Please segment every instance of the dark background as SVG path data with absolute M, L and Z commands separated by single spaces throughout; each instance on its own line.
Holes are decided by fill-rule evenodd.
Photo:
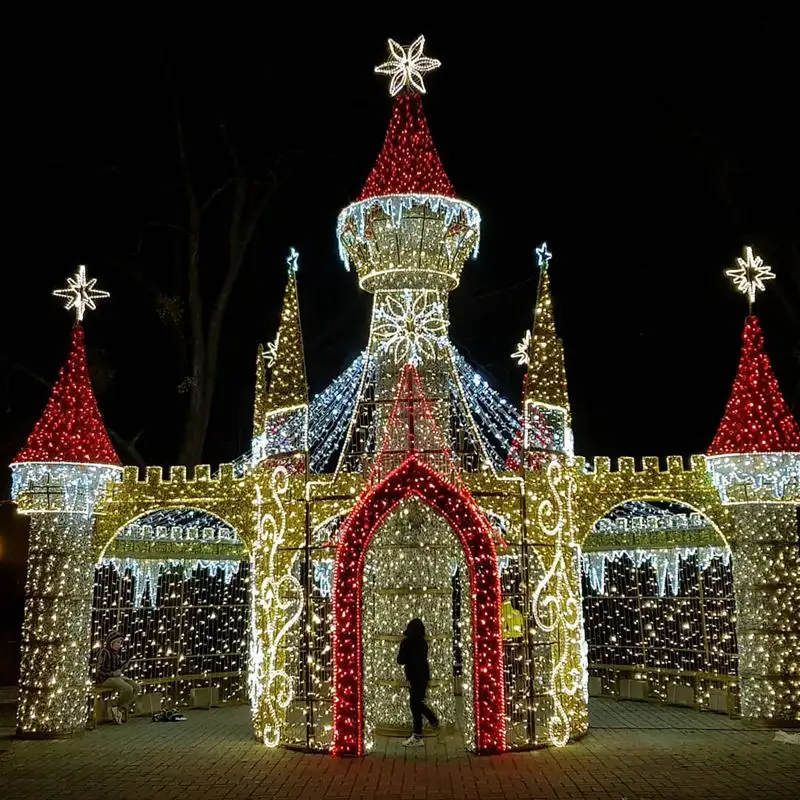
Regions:
M 428 25 L 426 52 L 444 63 L 427 77 L 426 113 L 444 164 L 459 194 L 482 210 L 481 256 L 465 266 L 462 284 L 452 295 L 452 339 L 493 384 L 514 402 L 520 394 L 521 371 L 508 357 L 529 322 L 537 282 L 533 247 L 547 239 L 558 328 L 565 342 L 577 451 L 583 455 L 701 453 L 714 435 L 735 370 L 746 303 L 722 274 L 750 243 L 779 276 L 756 302 L 774 367 L 788 400 L 797 409 L 800 258 L 797 168 L 797 69 L 785 19 L 748 17 L 711 22 L 662 21 L 622 28 L 612 20 L 586 20 L 584 27 L 463 34 Z M 45 71 L 28 75 L 18 130 L 24 133 L 18 224 L 6 232 L 19 254 L 8 267 L 0 356 L 3 407 L 0 461 L 7 463 L 24 443 L 67 351 L 71 318 L 50 295 L 81 262 L 113 297 L 88 314 L 86 329 L 98 397 L 108 426 L 124 440 L 139 434 L 136 447 L 148 463 L 172 463 L 178 451 L 186 395 L 176 390 L 182 378 L 152 295 L 170 282 L 176 250 L 174 197 L 180 188 L 172 110 L 179 106 L 200 191 L 210 193 L 227 170 L 221 123 L 250 174 L 258 178 L 280 162 L 278 192 L 260 224 L 226 318 L 214 409 L 204 458 L 212 463 L 233 459 L 248 447 L 256 344 L 274 337 L 284 281 L 284 255 L 291 244 L 300 250 L 300 296 L 311 390 L 319 391 L 353 359 L 366 342 L 370 301 L 337 259 L 335 217 L 358 193 L 381 145 L 391 106 L 386 79 L 371 72 L 386 56 L 386 34 L 406 44 L 421 30 L 418 24 L 377 30 L 260 38 L 62 37 L 41 47 Z M 205 293 L 212 300 L 219 282 L 222 238 L 206 240 Z
M 531 318 L 537 278 L 533 249 L 547 239 L 558 331 L 564 340 L 577 452 L 589 456 L 690 454 L 704 451 L 715 433 L 735 372 L 746 303 L 723 274 L 749 243 L 778 274 L 756 303 L 774 370 L 796 415 L 800 399 L 800 205 L 798 195 L 797 54 L 789 16 L 663 17 L 650 8 L 646 17 L 574 14 L 570 20 L 473 17 L 468 27 L 392 23 L 366 30 L 324 23 L 239 23 L 236 37 L 167 31 L 154 19 L 149 33 L 133 35 L 123 23 L 39 33 L 10 81 L 7 209 L 5 289 L 0 341 L 0 463 L 10 462 L 41 412 L 68 347 L 72 318 L 51 295 L 82 262 L 112 296 L 87 316 L 86 332 L 96 391 L 108 427 L 152 464 L 174 464 L 180 445 L 186 398 L 177 388 L 185 376 L 155 301 L 186 289 L 175 274 L 179 183 L 174 111 L 179 108 L 201 195 L 219 186 L 230 166 L 221 124 L 249 175 L 260 181 L 277 167 L 279 188 L 259 227 L 226 316 L 213 414 L 204 456 L 211 463 L 234 459 L 249 446 L 256 345 L 275 334 L 285 278 L 284 259 L 289 245 L 301 251 L 299 286 L 310 385 L 317 393 L 350 363 L 367 341 L 370 301 L 338 259 L 334 225 L 340 209 L 355 199 L 379 151 L 391 109 L 387 79 L 371 70 L 386 58 L 387 35 L 405 44 L 425 32 L 428 52 L 444 64 L 427 78 L 426 112 L 440 155 L 458 194 L 481 209 L 483 220 L 480 257 L 466 264 L 462 284 L 452 295 L 452 341 L 512 402 L 519 398 L 522 371 L 508 358 Z M 4 514 L 0 582 L 13 601 L 12 629 L 21 606 L 24 553 L 18 542 L 22 528 L 7 505 Z M 204 294 L 211 303 L 221 280 L 224 233 L 212 216 L 203 261 Z

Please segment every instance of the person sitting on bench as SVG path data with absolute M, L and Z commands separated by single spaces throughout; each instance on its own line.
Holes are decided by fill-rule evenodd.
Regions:
M 111 631 L 106 638 L 104 647 L 100 651 L 98 655 L 95 680 L 96 684 L 104 689 L 117 692 L 117 696 L 111 708 L 112 717 L 117 724 L 123 724 L 127 719 L 127 712 L 138 693 L 138 687 L 136 683 L 123 675 L 123 671 L 128 665 L 130 661 L 123 661 L 121 651 L 124 638 L 118 631 Z

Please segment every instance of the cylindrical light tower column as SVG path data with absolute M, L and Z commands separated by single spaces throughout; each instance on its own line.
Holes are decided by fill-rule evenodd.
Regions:
M 778 725 L 800 724 L 800 559 L 797 508 L 800 503 L 800 427 L 786 404 L 768 358 L 758 318 L 751 314 L 745 322 L 739 366 L 725 412 L 706 457 L 707 467 L 724 504 L 728 505 L 735 520 L 735 536 L 731 544 L 732 552 L 742 716 Z M 741 291 L 749 294 L 751 308 L 755 293 L 772 273 L 748 246 L 738 268 L 728 271 Z
M 92 591 L 94 576 L 94 555 L 92 545 L 92 512 L 95 501 L 110 480 L 118 480 L 122 468 L 108 465 L 49 463 L 19 463 L 12 465 L 14 486 L 13 495 L 21 512 L 31 516 L 17 722 L 17 735 L 27 737 L 49 737 L 71 734 L 85 728 L 87 687 L 90 665 Z
M 750 453 L 707 457 L 707 463 L 724 502 L 729 505 L 735 522 L 736 535 L 732 543 L 734 589 L 736 601 L 736 628 L 738 649 L 741 713 L 743 717 L 781 726 L 800 724 L 800 556 L 797 507 L 800 502 L 800 453 Z
M 17 724 L 19 736 L 44 737 L 71 734 L 85 727 L 87 691 L 90 671 L 90 633 L 94 556 L 92 546 L 93 515 L 96 502 L 109 482 L 121 479 L 122 466 L 106 431 L 91 385 L 81 322 L 86 309 L 95 309 L 95 300 L 109 295 L 94 288 L 95 280 L 87 280 L 85 267 L 81 266 L 66 288 L 53 293 L 65 299 L 67 309 L 76 312 L 69 355 L 60 372 L 45 409 L 12 466 L 12 496 L 21 512 L 31 516 Z

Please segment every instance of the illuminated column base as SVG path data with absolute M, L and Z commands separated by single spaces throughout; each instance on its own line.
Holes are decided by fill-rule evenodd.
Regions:
M 797 509 L 791 504 L 738 504 L 730 508 L 736 521 L 737 535 L 733 550 L 734 564 L 734 584 L 737 612 L 736 620 L 742 716 L 781 726 L 800 724 L 800 553 L 798 547 Z
M 90 648 L 91 591 L 93 583 L 93 566 L 91 546 L 91 521 L 69 514 L 43 514 L 32 518 L 27 580 L 17 721 L 19 736 L 55 736 L 73 733 L 85 728 L 87 683 Z
M 14 495 L 18 496 L 19 510 L 31 516 L 25 610 L 22 634 L 22 650 L 17 718 L 17 736 L 29 738 L 43 738 L 69 735 L 85 728 L 87 716 L 87 692 L 90 669 L 91 610 L 94 569 L 91 508 L 108 480 L 118 477 L 121 469 L 96 465 L 16 464 L 14 468 Z

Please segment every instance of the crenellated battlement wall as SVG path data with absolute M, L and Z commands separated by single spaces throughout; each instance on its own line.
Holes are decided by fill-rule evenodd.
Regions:
M 617 506 L 630 501 L 659 501 L 683 504 L 692 513 L 703 515 L 719 540 L 720 546 L 728 546 L 734 537 L 734 528 L 731 516 L 723 505 L 718 492 L 712 481 L 703 456 L 694 454 L 686 461 L 682 456 L 672 455 L 664 459 L 654 456 L 646 456 L 639 459 L 624 457 L 613 460 L 607 457 L 597 457 L 592 460 L 581 457 L 574 458 L 573 473 L 576 487 L 574 509 L 578 541 L 583 544 L 595 529 L 596 523 Z

